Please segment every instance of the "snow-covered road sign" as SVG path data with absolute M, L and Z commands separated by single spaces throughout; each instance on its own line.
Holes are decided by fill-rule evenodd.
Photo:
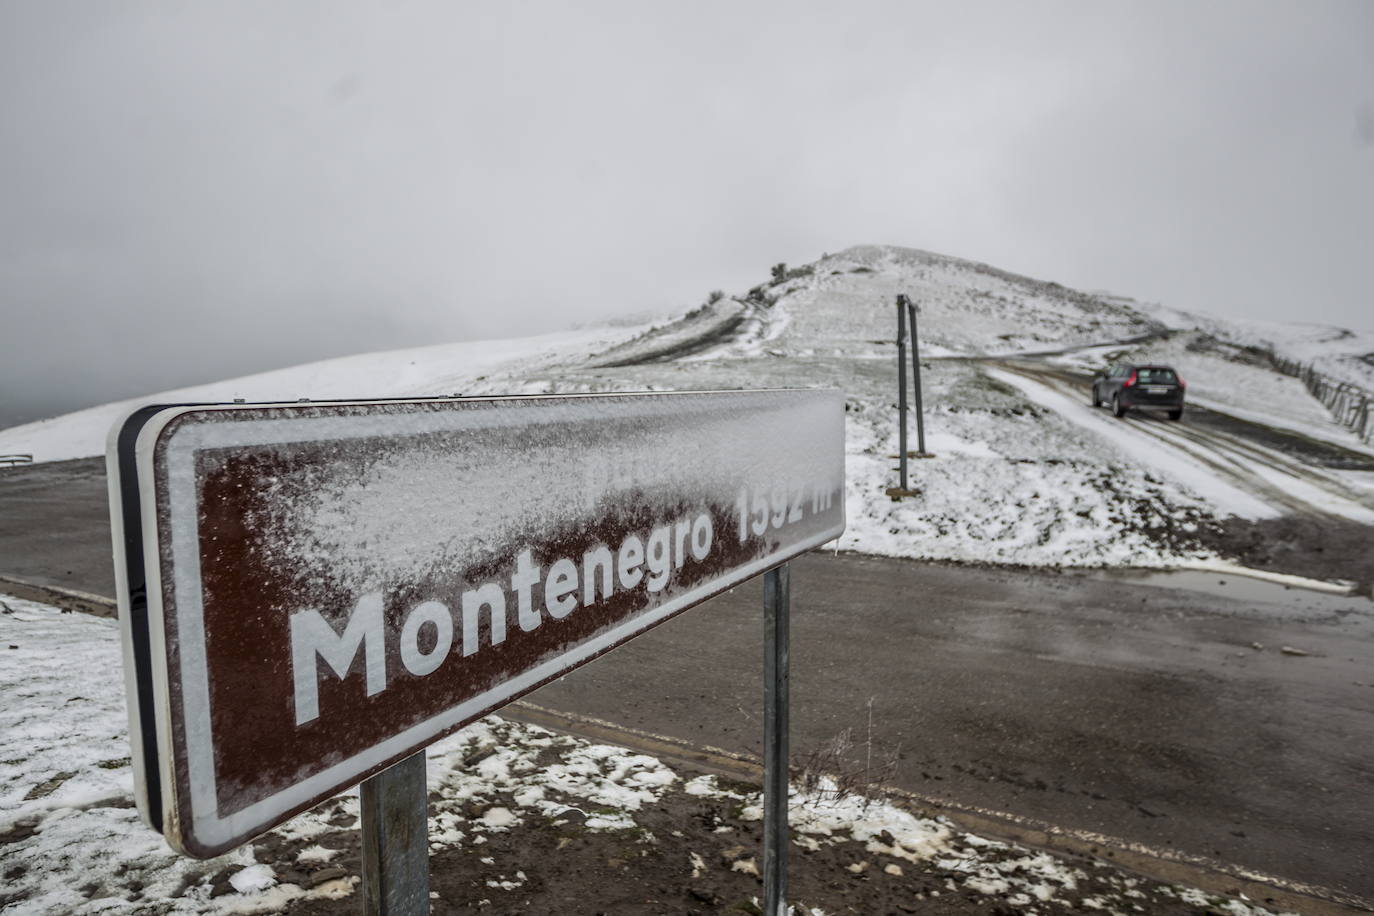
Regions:
M 133 413 L 112 430 L 108 458 L 116 567 L 139 804 L 145 818 L 178 850 L 203 858 L 221 853 L 697 603 L 843 532 L 843 400 L 834 390 L 758 391 L 148 407 Z

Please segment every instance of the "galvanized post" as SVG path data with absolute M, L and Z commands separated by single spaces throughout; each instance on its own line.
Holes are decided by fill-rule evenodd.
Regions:
M 429 866 L 425 751 L 421 750 L 384 771 L 363 781 L 360 787 L 363 903 L 365 916 L 426 916 L 429 912 Z
M 901 298 L 906 302 L 911 332 L 911 345 L 916 414 L 918 443 L 918 454 L 925 455 L 926 451 L 924 436 L 923 413 L 923 397 L 919 355 L 919 340 L 917 320 L 917 306 L 904 294 Z
M 899 486 L 902 491 L 908 491 L 907 400 L 905 351 L 906 343 L 906 333 L 905 310 L 903 303 L 903 297 L 899 295 L 897 303 L 898 330 L 897 335 L 899 382 L 899 460 L 900 479 Z
M 767 916 L 787 916 L 788 856 L 790 838 L 788 821 L 789 757 L 789 624 L 790 572 L 787 563 L 764 573 L 765 647 L 764 771 L 764 902 L 763 913 Z

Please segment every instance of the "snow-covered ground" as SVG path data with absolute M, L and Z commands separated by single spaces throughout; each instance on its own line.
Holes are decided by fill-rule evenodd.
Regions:
M 1309 327 L 1221 321 L 1016 276 L 984 265 L 910 249 L 862 245 L 789 271 L 783 277 L 646 328 L 595 329 L 518 341 L 471 343 L 351 357 L 140 399 L 147 402 L 241 397 L 258 400 L 426 395 L 829 386 L 846 392 L 848 530 L 837 547 L 894 556 L 1057 566 L 1168 566 L 1216 559 L 1197 532 L 1227 517 L 1261 519 L 1307 507 L 1363 520 L 1374 507 L 1368 482 L 1356 472 L 1331 472 L 1314 482 L 1289 475 L 1294 463 L 1260 461 L 1261 471 L 1237 478 L 1217 471 L 1262 452 L 1216 454 L 1211 443 L 1161 432 L 1143 446 L 1138 431 L 1087 414 L 1067 393 L 997 374 L 985 359 L 1037 352 L 1046 363 L 1088 371 L 1124 355 L 1168 362 L 1181 369 L 1195 403 L 1365 454 L 1374 453 L 1338 424 L 1299 382 L 1269 368 L 1253 348 L 1261 346 L 1364 365 L 1350 355 L 1373 341 Z M 884 491 L 897 483 L 895 296 L 901 291 L 918 303 L 929 457 L 911 461 L 911 487 L 920 494 L 894 503 Z M 100 454 L 110 423 L 128 406 L 126 401 L 0 432 L 0 452 L 30 452 L 39 461 Z
M 280 826 L 265 837 L 217 859 L 199 861 L 177 856 L 139 818 L 134 806 L 116 624 L 15 598 L 0 598 L 0 642 L 8 661 L 0 670 L 0 902 L 5 914 L 271 913 L 296 900 L 338 900 L 340 909 L 356 909 L 357 873 L 341 867 L 341 835 L 355 840 L 359 817 L 356 792 L 346 793 Z M 727 801 L 742 823 L 703 827 L 684 817 L 674 837 L 683 847 L 678 880 L 689 886 L 712 869 L 757 876 L 759 855 L 743 835 L 726 861 L 711 844 L 762 817 L 760 794 L 710 777 L 681 774 L 654 757 L 489 716 L 428 749 L 427 775 L 431 796 L 430 855 L 461 847 L 479 852 L 504 832 L 573 825 L 579 835 L 606 834 L 610 850 L 667 844 L 642 826 L 643 813 L 677 799 Z M 837 798 L 822 779 L 815 791 L 794 793 L 789 811 L 798 855 L 833 847 L 854 859 L 845 867 L 901 879 L 905 869 L 943 875 L 938 893 L 973 891 L 993 904 L 1033 913 L 1085 907 L 1132 913 L 1157 900 L 1241 916 L 1270 912 L 1241 900 L 1212 897 L 1194 889 L 1144 880 L 1108 868 L 1069 863 L 1047 854 L 961 832 L 949 821 L 859 797 Z M 486 899 L 500 901 L 505 912 L 549 861 L 504 861 L 484 855 L 468 865 L 483 868 Z M 798 906 L 793 912 L 824 916 L 823 906 Z M 911 891 L 912 905 L 933 891 Z
M 1137 463 L 1152 468 L 1169 480 L 1181 483 L 1191 492 L 1206 493 L 1210 504 L 1228 514 L 1245 518 L 1257 519 L 1274 517 L 1280 514 L 1279 509 L 1215 473 L 1184 450 L 1161 449 L 1140 424 L 1123 423 L 1101 410 L 1095 410 L 1082 399 L 1073 399 L 1064 393 L 1035 380 L 1009 371 L 988 369 L 990 376 L 1019 389 L 1036 402 L 1052 409 L 1060 416 L 1088 430 L 1098 438 L 1116 444 L 1122 457 L 1132 456 Z
M 1073 351 L 1048 359 L 1049 363 L 1095 373 L 1114 361 L 1125 360 L 1185 367 L 1188 401 L 1242 418 L 1341 445 L 1349 449 L 1374 456 L 1374 446 L 1364 443 L 1353 432 L 1334 422 L 1325 407 L 1310 395 L 1299 379 L 1275 372 L 1264 359 L 1240 346 L 1222 341 L 1205 332 L 1182 329 L 1177 334 L 1136 344 L 1114 345 Z

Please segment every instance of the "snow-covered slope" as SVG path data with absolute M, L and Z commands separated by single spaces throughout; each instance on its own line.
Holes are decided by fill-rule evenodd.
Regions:
M 1374 332 L 1307 323 L 1282 323 L 1252 320 L 1222 319 L 1156 305 L 1135 306 L 1172 329 L 1199 331 L 1231 345 L 1256 351 L 1268 351 L 1282 359 L 1315 366 L 1320 372 L 1374 392 Z
M 1073 351 L 1047 359 L 1056 365 L 1093 372 L 1112 360 L 1122 359 L 1178 366 L 1188 384 L 1189 402 L 1223 411 L 1235 416 L 1333 442 L 1353 450 L 1374 453 L 1374 449 L 1344 427 L 1334 423 L 1325 408 L 1311 396 L 1300 379 L 1276 372 L 1264 352 L 1254 345 L 1242 346 L 1217 338 L 1212 332 L 1181 327 L 1167 336 L 1132 344 L 1099 347 Z
M 1263 339 L 1254 325 L 1193 316 L 1105 294 L 1087 294 L 963 260 L 910 249 L 862 245 L 792 270 L 778 270 L 770 281 L 647 328 L 587 330 L 526 340 L 453 345 L 346 358 L 150 397 L 142 401 L 327 398 L 784 386 L 834 386 L 846 392 L 849 526 L 841 547 L 891 555 L 1049 565 L 1160 565 L 1216 559 L 1205 532 L 1228 515 L 1261 518 L 1304 509 L 1362 520 L 1374 510 L 1374 480 L 1346 471 L 1306 475 L 1299 459 L 1261 460 L 1263 474 L 1231 474 L 1240 451 L 1212 454 L 1217 443 L 1153 431 L 1143 424 L 1127 435 L 1077 411 L 1087 394 L 1064 370 L 1097 368 L 1123 354 L 1171 362 L 1190 380 L 1193 401 L 1352 451 L 1362 448 L 1297 381 L 1277 373 L 1257 353 L 1261 346 L 1344 359 L 1360 347 L 1358 335 L 1316 335 L 1307 326 L 1265 326 Z M 911 480 L 921 495 L 894 503 L 884 492 L 896 483 L 896 395 L 895 296 L 905 292 L 918 304 L 929 457 L 912 461 Z M 0 432 L 0 452 L 32 452 L 39 461 L 101 453 L 108 427 L 127 405 L 115 404 Z M 1034 364 L 1061 373 L 1057 397 L 1037 380 L 1004 372 L 1028 353 Z M 1167 460 L 1143 462 L 1141 441 Z M 1262 447 L 1246 443 L 1246 455 L 1266 457 Z
M 1086 345 L 1161 332 L 1164 324 L 1131 305 L 997 270 L 988 266 L 918 250 L 881 246 L 859 246 L 789 271 L 773 283 L 761 285 L 736 298 L 707 305 L 609 353 L 599 362 L 608 366 L 686 359 L 754 357 L 758 355 L 879 359 L 893 346 L 896 295 L 903 292 L 919 303 L 922 353 L 929 356 L 994 355 Z
M 543 370 L 549 364 L 580 361 L 623 338 L 633 337 L 644 330 L 643 326 L 591 328 L 527 338 L 454 343 L 349 356 L 158 393 L 99 406 L 0 431 L 0 454 L 32 454 L 36 463 L 103 454 L 106 435 L 120 416 L 136 405 L 159 403 L 224 402 L 239 399 L 251 401 L 281 401 L 449 395 L 461 393 L 484 375 L 499 372 L 504 380 Z
M 1031 353 L 1099 369 L 1110 355 L 1156 354 L 1180 365 L 1203 401 L 1244 413 L 1235 385 L 1251 385 L 1264 399 L 1251 399 L 1256 418 L 1350 450 L 1361 447 L 1298 382 L 1257 363 L 1243 346 L 1187 347 L 1205 334 L 1177 340 L 1168 316 L 1120 297 L 1085 294 L 961 260 L 909 249 L 867 246 L 842 251 L 651 330 L 579 366 L 561 365 L 524 383 L 549 391 L 829 385 L 846 391 L 850 528 L 840 543 L 845 548 L 892 555 L 1050 565 L 1152 565 L 1215 560 L 1213 542 L 1202 535 L 1219 519 L 1236 515 L 1259 520 L 1298 510 L 1341 515 L 1362 523 L 1374 514 L 1374 493 L 1358 475 L 1304 469 L 1295 461 L 1247 478 L 1228 472 L 1238 459 L 1199 445 L 1117 435 L 1116 429 L 1055 408 L 1037 389 L 1010 384 L 990 365 L 1001 358 Z M 921 496 L 893 503 L 883 491 L 896 483 L 896 396 L 895 295 L 902 291 L 918 302 L 929 458 L 912 461 L 911 480 Z M 493 376 L 473 391 L 497 393 L 503 381 Z M 1310 500 L 1275 498 L 1287 489 L 1310 494 Z M 1144 448 L 1168 460 L 1141 460 Z

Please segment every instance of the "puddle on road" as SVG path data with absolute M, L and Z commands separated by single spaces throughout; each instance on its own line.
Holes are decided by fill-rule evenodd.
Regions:
M 1374 611 L 1374 602 L 1367 597 L 1331 593 L 1224 572 L 1199 570 L 1131 570 L 1116 572 L 1104 572 L 1095 577 L 1132 584 L 1186 590 L 1243 602 L 1281 605 L 1295 609 L 1320 610 L 1359 610 Z

